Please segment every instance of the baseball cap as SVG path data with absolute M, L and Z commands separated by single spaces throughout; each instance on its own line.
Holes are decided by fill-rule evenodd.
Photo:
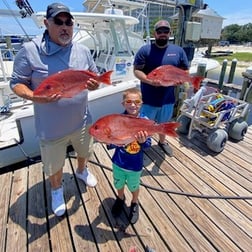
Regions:
M 52 17 L 54 17 L 61 13 L 66 13 L 73 19 L 74 19 L 70 12 L 70 9 L 66 6 L 60 3 L 53 3 L 49 5 L 48 5 L 47 9 L 46 18 L 48 19 Z
M 169 22 L 165 20 L 161 20 L 159 21 L 154 25 L 154 29 L 155 31 L 160 28 L 166 28 L 171 29 Z

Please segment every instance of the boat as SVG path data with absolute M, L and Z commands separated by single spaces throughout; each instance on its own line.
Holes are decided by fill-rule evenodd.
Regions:
M 76 33 L 73 38 L 79 43 L 83 43 L 89 47 L 95 60 L 100 73 L 110 70 L 114 70 L 111 78 L 113 85 L 107 86 L 103 86 L 99 89 L 89 93 L 89 108 L 94 121 L 104 115 L 112 113 L 120 113 L 123 109 L 121 102 L 122 92 L 127 89 L 133 87 L 139 87 L 140 82 L 135 77 L 133 73 L 133 65 L 134 55 L 137 49 L 146 42 L 141 34 L 134 32 L 134 26 L 138 24 L 139 20 L 135 17 L 124 15 L 121 9 L 109 8 L 105 8 L 105 13 L 83 12 L 72 12 L 76 25 Z M 8 167 L 19 162 L 29 161 L 40 155 L 39 147 L 34 128 L 33 107 L 32 103 L 24 100 L 14 95 L 8 87 L 8 76 L 5 76 L 4 80 L 0 85 L 0 104 L 1 108 L 0 125 L 0 168 Z M 199 63 L 204 63 L 206 67 L 206 72 L 219 66 L 218 62 L 211 59 L 193 59 L 190 74 L 196 74 Z M 31 15 L 34 21 L 39 27 L 43 27 L 43 20 L 46 12 L 38 12 Z M 4 61 L 1 57 L 1 70 L 4 71 Z M 13 64 L 13 61 L 8 62 Z

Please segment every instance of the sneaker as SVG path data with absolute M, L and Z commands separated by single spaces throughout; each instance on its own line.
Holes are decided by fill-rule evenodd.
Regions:
M 131 203 L 130 210 L 129 219 L 131 224 L 135 224 L 137 221 L 139 217 L 139 207 L 138 203 Z
M 167 142 L 164 143 L 158 142 L 158 146 L 168 155 L 171 157 L 173 156 L 173 152 L 172 149 Z
M 122 212 L 125 200 L 125 198 L 123 199 L 119 199 L 121 198 L 117 197 L 113 206 L 112 207 L 112 211 L 111 209 L 112 214 L 114 217 L 118 217 Z
M 85 168 L 81 173 L 77 172 L 75 173 L 77 178 L 78 178 L 83 181 L 84 181 L 85 184 L 90 187 L 95 187 L 97 183 L 97 181 L 94 175 L 90 172 L 88 168 Z
M 60 189 L 53 190 L 51 191 L 52 203 L 52 209 L 55 215 L 58 216 L 62 216 L 65 212 L 66 208 L 63 193 L 63 187 L 58 188 Z

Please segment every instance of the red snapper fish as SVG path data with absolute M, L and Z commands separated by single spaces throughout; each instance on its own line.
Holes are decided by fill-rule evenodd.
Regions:
M 201 76 L 190 76 L 188 72 L 177 67 L 170 65 L 163 65 L 161 66 L 156 68 L 150 72 L 147 76 L 148 79 L 153 80 L 157 80 L 161 81 L 161 85 L 166 87 L 171 86 L 179 85 L 188 82 L 192 83 L 192 84 L 197 91 L 200 87 L 200 83 L 205 78 Z
M 41 97 L 46 97 L 50 96 L 54 94 L 60 94 L 62 98 L 70 98 L 76 95 L 82 91 L 82 90 L 87 89 L 87 82 L 90 78 L 94 79 L 100 83 L 111 84 L 110 77 L 113 71 L 109 71 L 99 75 L 96 74 L 87 70 L 78 70 L 68 69 L 66 70 L 60 71 L 56 73 L 51 75 L 41 82 L 39 86 L 34 90 L 34 96 Z
M 129 115 L 121 114 L 111 114 L 100 118 L 90 127 L 89 132 L 97 141 L 108 144 L 114 144 L 120 146 L 129 144 L 135 140 L 135 135 L 140 131 L 147 131 L 149 137 L 155 133 L 158 133 L 168 135 L 175 137 L 177 136 L 175 129 L 180 126 L 180 123 L 176 122 L 162 123 L 158 124 L 151 120 L 143 118 L 137 118 Z

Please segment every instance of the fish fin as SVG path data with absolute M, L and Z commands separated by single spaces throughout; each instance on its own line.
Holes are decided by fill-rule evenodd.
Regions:
M 199 76 L 193 76 L 192 79 L 192 83 L 195 89 L 198 90 L 199 90 L 201 82 L 204 78 L 205 77 Z
M 158 125 L 159 128 L 161 132 L 159 133 L 167 135 L 174 137 L 177 137 L 177 134 L 175 130 L 180 126 L 180 123 L 178 122 L 170 122 L 168 123 L 162 123 Z
M 109 70 L 111 71 L 108 71 L 104 73 L 101 75 L 100 74 L 99 81 L 105 84 L 110 85 L 111 83 L 111 75 L 113 71 L 114 70 Z

